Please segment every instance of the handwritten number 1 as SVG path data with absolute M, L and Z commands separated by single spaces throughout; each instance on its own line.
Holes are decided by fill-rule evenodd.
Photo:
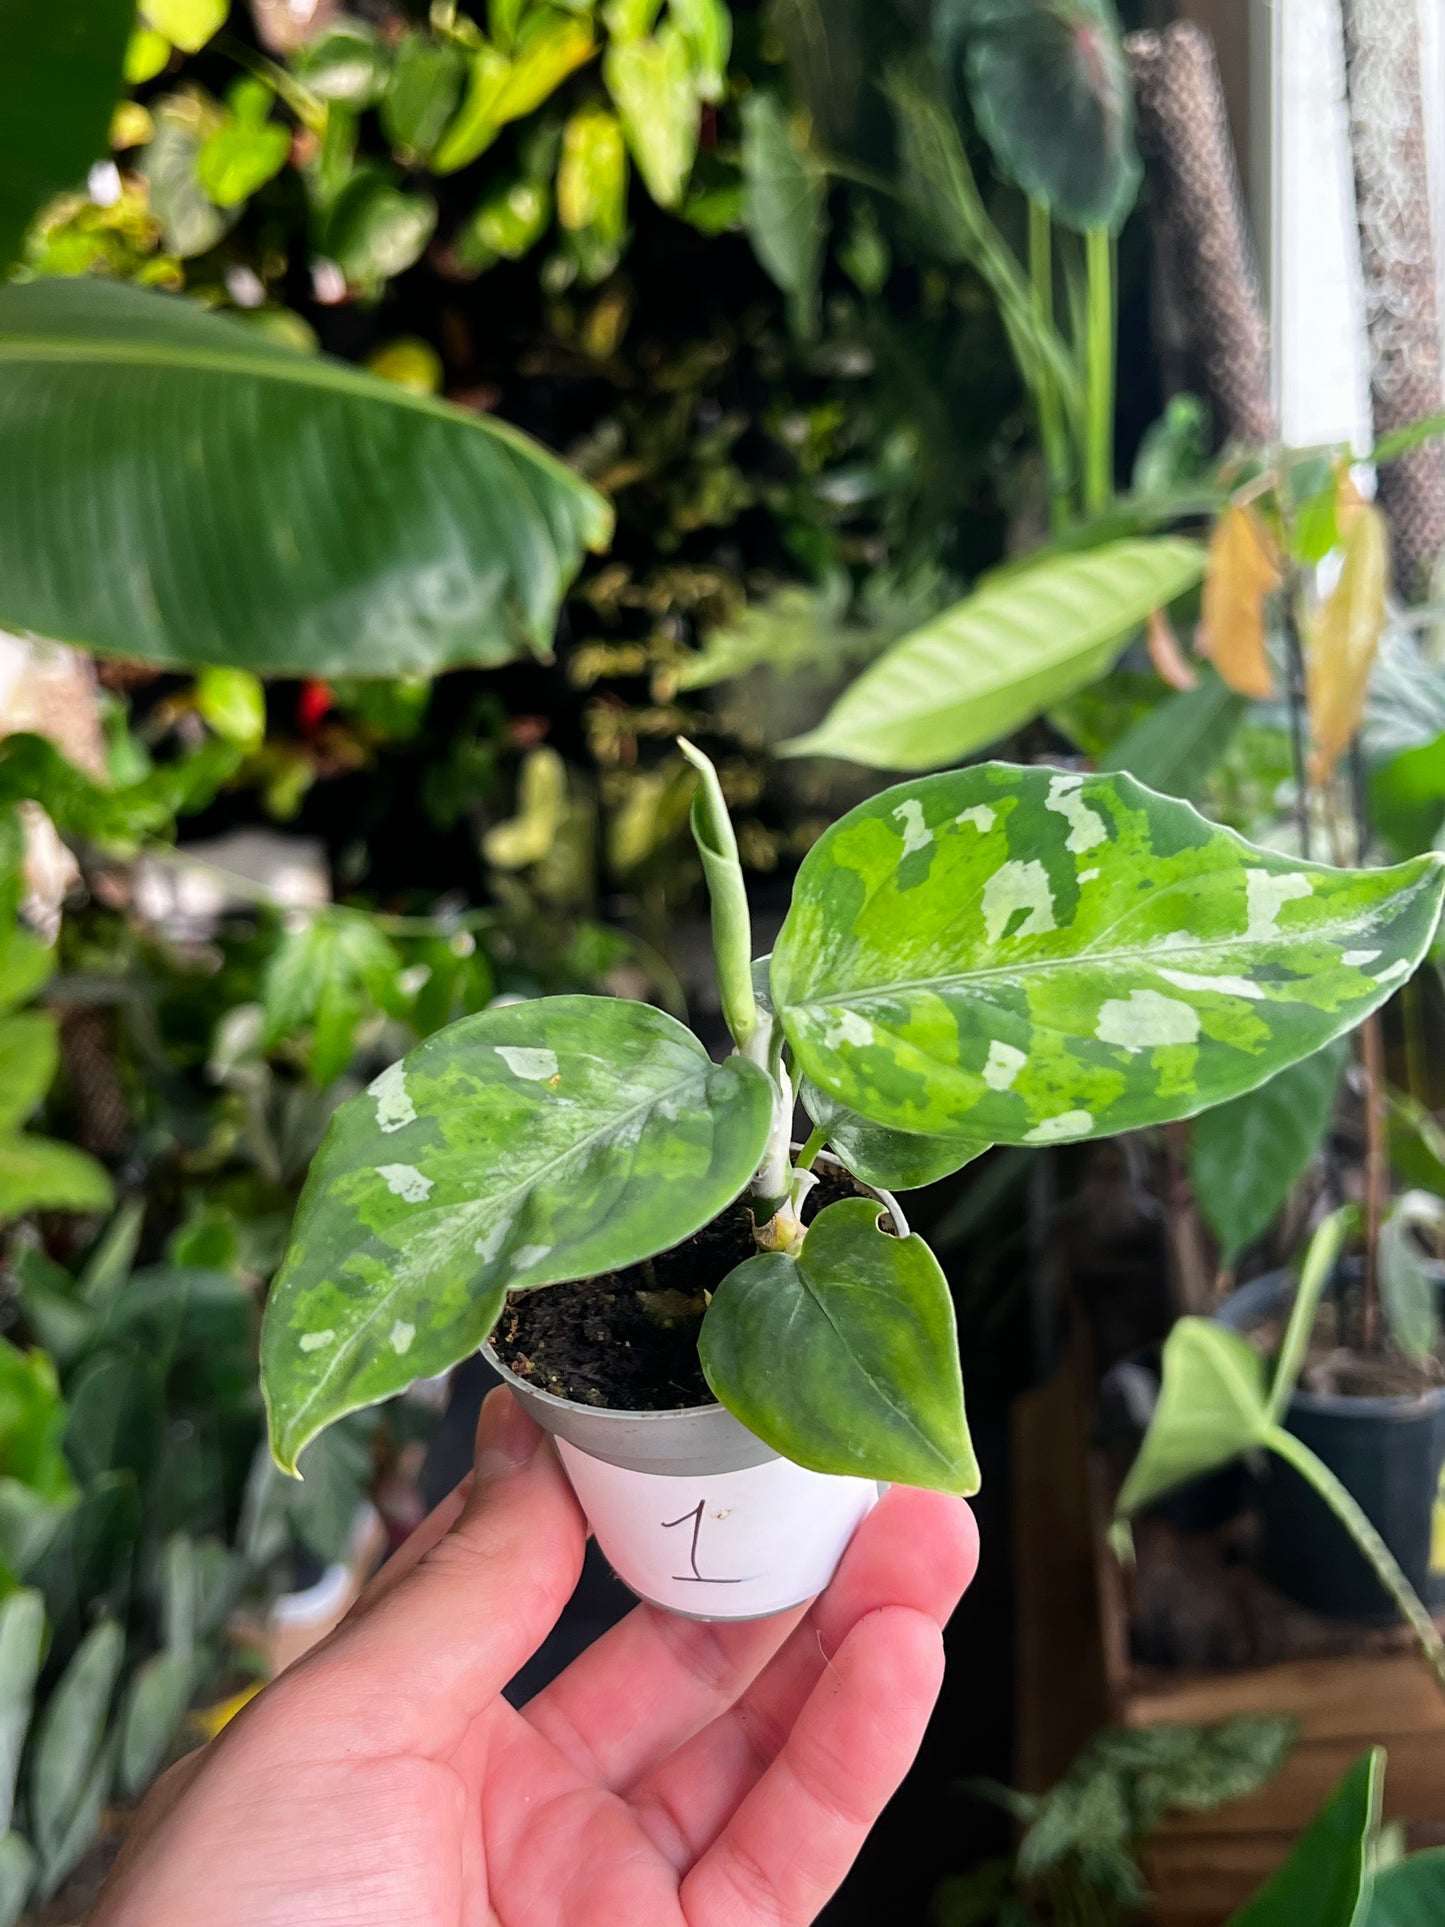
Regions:
M 686 1575 L 672 1575 L 675 1581 L 683 1583 L 734 1584 L 743 1582 L 741 1578 L 719 1578 L 701 1574 L 698 1565 L 698 1543 L 706 1505 L 704 1500 L 698 1502 L 696 1507 L 675 1520 L 660 1522 L 663 1529 L 669 1530 L 693 1521 L 690 1551 L 691 1572 Z

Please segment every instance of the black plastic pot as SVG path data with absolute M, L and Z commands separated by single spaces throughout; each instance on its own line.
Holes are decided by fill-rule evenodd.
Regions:
M 1286 1426 L 1337 1476 L 1369 1517 L 1419 1595 L 1433 1611 L 1445 1604 L 1445 1387 L 1418 1397 L 1351 1397 L 1296 1390 L 1286 1413 Z M 1300 1475 L 1273 1455 L 1265 1455 L 1257 1482 L 1265 1529 L 1264 1568 L 1268 1577 L 1302 1606 L 1331 1617 L 1389 1620 L 1397 1610 L 1341 1524 Z M 1217 1314 L 1218 1321 L 1241 1333 L 1285 1314 L 1295 1285 L 1290 1274 L 1278 1271 L 1237 1290 Z

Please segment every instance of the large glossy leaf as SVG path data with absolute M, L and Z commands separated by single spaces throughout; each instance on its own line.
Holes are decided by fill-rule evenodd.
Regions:
M 80 185 L 90 164 L 106 152 L 109 115 L 121 92 L 124 54 L 134 20 L 134 0 L 87 0 L 83 6 L 54 5 L 45 0 L 0 0 L 0 251 L 0 268 L 17 255 L 30 219 L 51 195 Z
M 1117 1500 L 1117 1514 L 1127 1518 L 1172 1490 L 1226 1464 L 1244 1452 L 1262 1445 L 1271 1427 L 1268 1374 L 1262 1357 L 1243 1337 L 1211 1320 L 1189 1316 L 1177 1321 L 1165 1344 L 1159 1401 L 1145 1439 Z
M 1378 1831 L 1385 1756 L 1382 1748 L 1372 1748 L 1349 1768 L 1330 1799 L 1265 1886 L 1231 1917 L 1229 1927 L 1320 1927 L 1364 1927 L 1360 1914 L 1368 1902 L 1371 1860 Z M 1374 1923 L 1374 1915 L 1366 1912 L 1364 1922 Z
M 1222 1260 L 1227 1264 L 1267 1228 L 1318 1150 L 1330 1121 L 1347 1051 L 1339 1042 L 1281 1072 L 1254 1091 L 1204 1113 L 1193 1126 L 1189 1169 L 1196 1200 L 1220 1243 Z
M 1408 1856 L 1376 1871 L 1361 1927 L 1437 1927 L 1445 1917 L 1445 1848 L 1436 1848 Z
M 857 807 L 823 836 L 804 861 L 771 966 L 772 999 L 804 1073 L 854 1112 L 897 1129 L 1023 1144 L 1102 1135 L 1185 1116 L 1249 1089 L 1343 1033 L 1384 1002 L 1421 959 L 1439 918 L 1445 867 L 1433 854 L 1389 870 L 1341 871 L 1253 847 L 1177 800 L 1159 797 L 1128 778 L 988 764 L 899 785 Z
M 301 354 L 181 300 L 88 278 L 0 289 L 0 622 L 162 664 L 231 663 L 273 673 L 391 675 L 549 652 L 558 600 L 587 546 L 605 542 L 611 519 L 602 499 L 518 432 L 323 357 Z
M 1142 171 L 1134 143 L 1132 85 L 1111 0 L 945 0 L 938 13 L 938 32 L 945 59 L 963 61 L 970 103 L 1001 171 L 1075 230 L 1121 226 L 1136 196 Z
M 896 642 L 847 689 L 815 730 L 783 746 L 784 753 L 838 756 L 876 768 L 922 770 L 957 761 L 998 740 L 1106 671 L 1149 614 L 1193 586 L 1203 574 L 1204 550 L 1174 536 L 1115 541 L 1088 552 L 1051 554 L 1033 565 L 989 579 L 968 598 Z
M 820 1472 L 858 1475 L 965 1494 L 976 1492 L 980 1479 L 966 1425 L 951 1298 L 936 1259 L 918 1235 L 899 1240 L 879 1229 L 879 1206 L 858 1198 L 827 1206 L 810 1226 L 799 1254 L 761 1253 L 732 1271 L 716 1292 L 703 1323 L 698 1350 L 709 1386 L 750 1429 L 796 1463 Z
M 716 1067 L 690 1032 L 659 1010 L 623 1000 L 562 996 L 485 1012 L 434 1034 L 337 1113 L 305 1186 L 286 1257 L 268 1302 L 262 1340 L 262 1373 L 276 1457 L 290 1471 L 304 1445 L 330 1421 L 452 1366 L 486 1339 L 509 1289 L 540 1286 L 632 1263 L 681 1242 L 738 1196 L 758 1168 L 771 1121 L 773 1086 L 763 1071 L 737 1056 Z
M 890 1191 L 906 1191 L 932 1183 L 962 1168 L 989 1147 L 987 1143 L 954 1136 L 932 1136 L 889 1129 L 857 1115 L 804 1078 L 799 1096 L 813 1124 L 826 1128 L 828 1144 L 850 1171 L 868 1185 Z

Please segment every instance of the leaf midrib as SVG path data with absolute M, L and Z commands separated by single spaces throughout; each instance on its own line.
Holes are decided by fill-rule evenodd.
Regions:
M 1087 964 L 1092 967 L 1145 964 L 1157 975 L 1162 967 L 1152 959 L 1182 958 L 1236 950 L 1252 941 L 1245 935 L 1161 948 L 1157 945 L 1147 950 L 1080 951 L 1060 958 L 1031 960 L 925 978 L 902 979 L 848 991 L 782 1000 L 783 1013 L 854 1005 L 869 999 L 967 985 L 983 981 L 1042 974 Z M 1279 932 L 1281 943 L 1297 942 L 1303 944 L 1324 940 L 1309 932 Z M 1237 995 L 1224 989 L 1217 992 L 1196 992 L 1192 994 Z
M 255 354 L 240 347 L 216 351 L 174 341 L 97 340 L 0 334 L 0 364 L 42 363 L 159 369 L 171 375 L 181 370 L 216 376 L 242 376 L 257 380 L 348 395 L 375 405 L 415 413 L 457 428 L 466 428 L 505 443 L 515 453 L 549 471 L 585 497 L 594 492 L 556 456 L 495 416 L 472 414 L 437 399 L 397 386 L 394 394 L 377 388 L 377 379 L 332 358 Z
M 888 1409 L 901 1420 L 931 1458 L 951 1472 L 955 1469 L 954 1464 L 919 1427 L 908 1411 L 896 1402 L 859 1356 L 855 1348 L 842 1331 L 808 1276 L 803 1261 L 797 1263 L 799 1283 L 813 1301 L 837 1341 L 864 1381 Z M 862 1289 L 873 1291 L 875 1295 L 883 1295 L 882 1288 L 863 1285 Z

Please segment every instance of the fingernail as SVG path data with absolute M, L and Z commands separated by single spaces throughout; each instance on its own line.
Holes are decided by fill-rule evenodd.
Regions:
M 543 1433 L 506 1388 L 497 1388 L 484 1401 L 479 1423 L 475 1467 L 479 1480 L 492 1479 L 512 1473 L 533 1459 Z

